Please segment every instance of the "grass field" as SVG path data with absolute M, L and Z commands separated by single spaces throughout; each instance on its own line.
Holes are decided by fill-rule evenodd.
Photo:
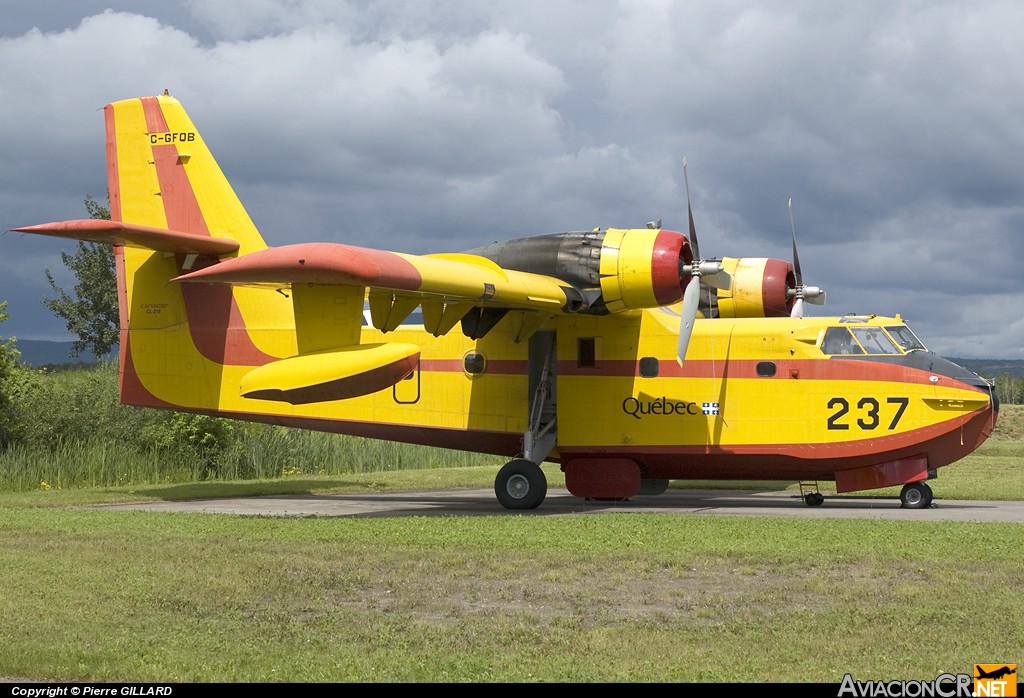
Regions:
M 1024 663 L 1024 589 L 1020 563 L 1021 525 L 629 514 L 546 517 L 537 516 L 267 519 L 255 517 L 115 511 L 82 507 L 101 502 L 288 491 L 376 491 L 490 485 L 499 464 L 492 466 L 173 486 L 38 490 L 0 494 L 0 675 L 65 681 L 328 682 L 839 682 L 847 672 L 856 680 L 933 679 L 942 673 L 970 673 L 973 663 Z M 1012 405 L 1003 410 L 997 434 L 974 456 L 942 470 L 933 486 L 938 498 L 1024 498 L 1024 411 Z

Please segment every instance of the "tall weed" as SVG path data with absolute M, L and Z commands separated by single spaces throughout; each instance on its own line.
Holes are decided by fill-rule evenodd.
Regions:
M 20 383 L 14 401 L 16 438 L 0 452 L 0 488 L 14 490 L 179 483 L 224 479 L 229 480 L 275 478 L 310 474 L 336 475 L 406 469 L 468 466 L 494 463 L 494 457 L 454 451 L 222 419 L 214 417 L 122 405 L 117 398 L 117 364 L 107 363 L 94 367 L 35 372 Z

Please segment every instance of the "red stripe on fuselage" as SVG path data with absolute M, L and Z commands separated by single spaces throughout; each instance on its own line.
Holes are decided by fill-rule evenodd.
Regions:
M 165 401 L 155 396 L 142 382 L 135 368 L 130 343 L 130 335 L 122 329 L 120 352 L 120 401 L 124 404 L 179 410 L 180 406 Z
M 932 385 L 931 376 L 937 375 L 947 384 L 955 379 L 919 369 L 900 365 L 871 361 L 841 360 L 792 360 L 774 361 L 777 373 L 771 377 L 757 376 L 757 365 L 764 362 L 753 360 L 739 360 L 719 361 L 687 359 L 682 369 L 674 360 L 660 360 L 658 377 L 685 378 L 709 378 L 726 379 L 747 378 L 765 381 L 784 380 L 797 380 L 874 381 Z M 595 367 L 580 367 L 573 360 L 562 360 L 557 363 L 556 376 L 591 377 L 640 377 L 638 361 L 633 360 L 599 360 Z M 526 375 L 530 363 L 525 360 L 487 360 L 485 374 L 510 375 Z M 422 359 L 420 365 L 423 371 L 457 373 L 464 371 L 462 359 Z M 964 388 L 977 389 L 961 383 Z
M 529 367 L 528 360 L 487 360 L 485 374 L 498 375 L 527 375 Z M 421 359 L 420 368 L 425 372 L 448 373 L 462 373 L 464 369 L 464 359 Z
M 720 379 L 753 378 L 766 381 L 779 380 L 821 380 L 897 382 L 928 385 L 934 384 L 930 377 L 937 376 L 945 382 L 957 380 L 939 374 L 895 363 L 849 359 L 833 360 L 827 359 L 773 360 L 739 359 L 720 360 L 700 359 L 687 359 L 681 368 L 675 360 L 660 360 L 658 377 L 677 378 L 716 378 Z M 562 360 L 557 363 L 557 374 L 563 376 L 639 376 L 639 361 L 631 360 L 598 360 L 595 367 L 580 367 L 573 360 Z M 759 376 L 757 370 L 758 364 L 773 363 L 776 370 L 774 376 Z

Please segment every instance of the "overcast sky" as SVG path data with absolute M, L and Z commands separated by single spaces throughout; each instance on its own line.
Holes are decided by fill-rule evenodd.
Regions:
M 828 289 L 828 305 L 808 308 L 811 314 L 901 314 L 930 348 L 948 356 L 1024 359 L 1024 41 L 1024 4 L 1015 0 L 819 2 L 512 0 L 507 2 L 282 0 L 3 0 L 0 22 L 0 229 L 87 216 L 83 198 L 107 199 L 102 108 L 109 101 L 169 92 L 182 101 L 269 244 L 330 241 L 410 252 L 457 251 L 512 237 L 598 227 L 641 227 L 654 218 L 681 232 L 687 229 L 681 159 L 686 156 L 697 228 L 704 256 L 791 257 L 788 200 L 792 197 L 804 280 Z M 43 307 L 48 267 L 66 288 L 74 285 L 59 256 L 75 244 L 7 233 L 0 236 L 0 298 L 10 302 L 0 335 L 31 339 L 70 339 L 63 322 Z

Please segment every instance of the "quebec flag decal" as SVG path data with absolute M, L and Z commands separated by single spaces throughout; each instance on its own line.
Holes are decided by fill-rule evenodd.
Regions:
M 702 405 L 703 415 L 719 415 L 719 403 L 704 402 Z

